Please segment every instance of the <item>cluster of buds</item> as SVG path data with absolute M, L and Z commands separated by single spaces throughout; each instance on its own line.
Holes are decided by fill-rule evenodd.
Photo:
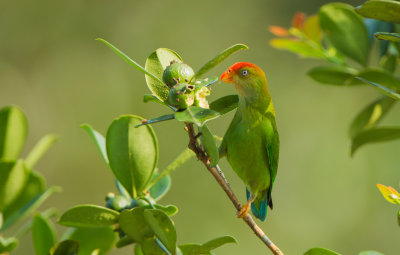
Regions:
M 197 106 L 205 108 L 209 108 L 206 96 L 210 95 L 210 89 L 203 85 L 202 86 L 200 81 L 193 82 L 194 72 L 192 68 L 186 64 L 176 61 L 172 61 L 168 67 L 164 70 L 163 77 L 163 81 L 170 89 L 167 101 L 166 102 L 170 105 L 174 107 L 179 110 L 183 110 L 190 106 Z

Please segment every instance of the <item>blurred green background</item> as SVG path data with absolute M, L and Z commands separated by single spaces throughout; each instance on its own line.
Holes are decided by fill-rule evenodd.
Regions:
M 246 43 L 250 49 L 238 53 L 212 71 L 209 75 L 219 75 L 234 62 L 247 61 L 257 63 L 266 72 L 276 111 L 281 141 L 280 165 L 273 194 L 275 208 L 260 225 L 274 242 L 287 254 L 301 254 L 311 247 L 325 247 L 343 254 L 356 254 L 362 250 L 374 249 L 390 255 L 400 251 L 399 230 L 396 221 L 397 208 L 384 200 L 375 186 L 377 182 L 398 188 L 399 155 L 400 141 L 363 147 L 352 160 L 349 155 L 349 140 L 347 132 L 351 120 L 360 109 L 379 94 L 371 87 L 340 88 L 316 84 L 304 74 L 318 61 L 303 60 L 289 53 L 275 50 L 268 43 L 272 36 L 267 30 L 270 25 L 289 26 L 292 15 L 298 10 L 311 14 L 327 1 L 310 0 L 306 1 L 209 1 L 109 1 L 79 0 L 59 1 L 41 0 L 37 1 L 21 0 L 17 1 L 0 1 L 0 105 L 17 104 L 27 113 L 30 126 L 27 150 L 43 135 L 49 133 L 59 134 L 60 140 L 36 167 L 47 179 L 49 185 L 63 186 L 63 192 L 53 196 L 41 208 L 56 207 L 62 212 L 74 205 L 82 203 L 103 204 L 106 193 L 115 190 L 113 178 L 88 136 L 79 126 L 83 123 L 89 123 L 104 134 L 112 120 L 122 114 L 132 113 L 150 118 L 167 113 L 167 109 L 154 103 L 144 104 L 141 96 L 148 92 L 143 75 L 124 62 L 95 38 L 100 37 L 110 41 L 142 65 L 150 53 L 160 47 L 170 48 L 180 53 L 186 63 L 197 69 L 220 51 L 235 43 Z M 234 208 L 211 176 L 200 163 L 193 159 L 172 174 L 173 186 L 161 203 L 178 205 L 180 211 L 174 218 L 180 243 L 201 243 L 221 235 L 232 235 L 238 239 L 239 245 L 227 245 L 216 250 L 216 254 L 268 254 L 267 250 L 246 225 L 236 218 Z M 186 147 L 187 139 L 182 123 L 171 121 L 154 125 L 160 144 L 160 168 L 164 167 Z M 245 202 L 245 188 L 224 159 L 221 165 L 239 198 Z M 221 137 L 234 114 L 230 114 L 210 123 L 210 128 Z M 211 100 L 234 92 L 234 88 L 226 84 L 215 84 Z M 28 235 L 23 238 L 14 254 L 33 254 L 31 239 Z M 398 105 L 383 122 L 391 124 L 400 124 Z M 114 249 L 112 254 L 132 254 L 132 246 L 120 250 Z M 353 5 L 360 5 L 364 1 L 345 1 Z M 58 226 L 59 237 L 65 228 Z

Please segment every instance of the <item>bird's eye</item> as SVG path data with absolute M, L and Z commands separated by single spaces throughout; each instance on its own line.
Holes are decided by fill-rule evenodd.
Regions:
M 243 76 L 247 76 L 249 72 L 249 71 L 245 69 L 241 71 L 241 75 Z

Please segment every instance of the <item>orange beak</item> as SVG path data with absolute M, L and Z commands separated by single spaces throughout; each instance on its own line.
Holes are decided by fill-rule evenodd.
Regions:
M 226 71 L 221 75 L 220 80 L 221 81 L 225 82 L 226 83 L 231 83 L 233 82 L 233 78 L 231 74 L 231 71 L 230 73 L 228 69 L 227 71 Z

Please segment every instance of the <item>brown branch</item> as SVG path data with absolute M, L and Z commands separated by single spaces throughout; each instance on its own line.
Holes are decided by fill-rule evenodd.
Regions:
M 242 206 L 233 192 L 225 178 L 223 174 L 218 167 L 210 167 L 210 161 L 206 154 L 204 150 L 199 144 L 197 139 L 198 137 L 196 134 L 192 123 L 186 123 L 186 128 L 184 129 L 188 132 L 189 138 L 189 143 L 188 147 L 194 152 L 199 160 L 205 165 L 208 170 L 214 177 L 218 183 L 225 192 L 233 204 L 237 211 L 241 211 Z M 283 252 L 270 240 L 259 226 L 255 222 L 249 214 L 241 219 L 251 228 L 258 238 L 260 238 L 267 247 L 271 250 L 273 254 L 278 255 L 283 255 Z

